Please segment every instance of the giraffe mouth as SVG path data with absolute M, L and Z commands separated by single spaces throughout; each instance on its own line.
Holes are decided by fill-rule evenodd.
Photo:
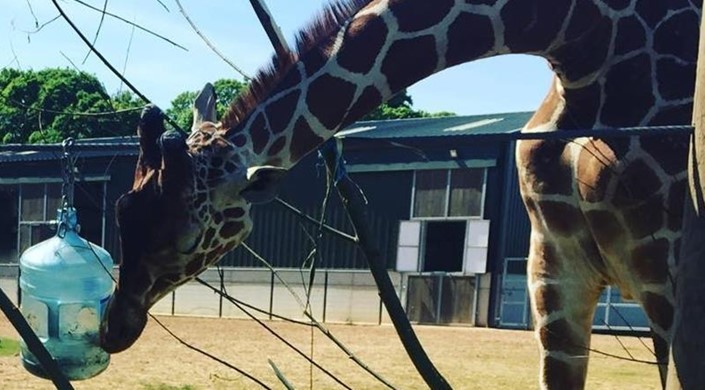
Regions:
M 101 324 L 100 341 L 101 348 L 107 352 L 112 354 L 121 352 L 131 347 L 140 336 L 147 322 L 147 310 L 137 300 L 125 298 L 118 290 L 109 303 L 106 313 Z

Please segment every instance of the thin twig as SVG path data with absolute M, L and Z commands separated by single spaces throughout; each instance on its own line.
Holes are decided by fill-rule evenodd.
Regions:
M 270 263 L 245 243 L 244 242 L 240 245 L 245 249 L 254 257 L 258 260 L 274 274 L 275 276 L 284 286 L 294 298 L 302 309 L 305 310 L 305 305 L 299 296 L 279 274 Z
M 285 388 L 289 390 L 294 390 L 295 388 L 287 379 L 272 360 L 268 358 L 268 361 L 270 365 L 275 373 L 275 374 Z
M 132 26 L 140 30 L 158 38 L 167 42 L 172 45 L 177 47 L 185 51 L 188 51 L 188 49 L 181 45 L 166 37 L 152 31 L 148 29 L 126 19 L 118 15 L 116 15 L 106 11 L 105 15 L 112 17 L 122 22 Z M 90 9 L 98 12 L 102 12 L 102 10 L 85 2 L 81 0 L 72 0 Z
M 159 4 L 168 12 L 170 12 L 169 8 L 168 8 L 164 2 L 160 0 L 156 0 L 158 4 Z
M 101 12 L 101 16 L 99 22 L 99 24 L 97 28 L 93 39 L 92 44 L 95 45 L 96 43 L 104 22 L 107 8 L 108 0 L 104 0 L 103 7 Z M 91 52 L 92 51 L 88 50 L 82 62 L 84 65 L 89 56 Z
M 151 103 L 151 101 L 144 95 L 131 83 L 121 74 L 114 67 L 90 42 L 64 11 L 58 3 L 57 0 L 52 0 L 52 2 L 61 15 L 86 45 L 88 45 L 95 54 L 113 73 L 117 77 L 126 85 L 138 96 L 146 103 Z M 182 133 L 185 133 L 175 121 L 165 114 L 164 115 L 165 121 Z M 73 0 L 77 2 L 81 0 Z
M 18 30 L 29 35 L 35 34 L 42 30 L 45 27 L 60 18 L 61 15 L 56 15 L 56 16 L 43 23 L 40 25 L 35 25 L 35 29 L 30 31 L 26 30 Z
M 161 327 L 171 336 L 184 346 L 209 358 L 237 372 L 266 389 L 272 389 L 269 386 L 255 377 L 224 360 L 201 349 L 190 344 L 182 339 L 167 327 L 158 319 L 153 315 L 149 314 L 151 319 L 153 320 Z
M 214 287 L 200 278 L 196 278 L 195 281 L 201 284 L 210 289 L 215 293 L 232 303 L 236 303 L 261 314 L 271 315 L 274 318 L 287 322 L 295 324 L 310 327 L 316 326 L 313 323 L 301 321 L 279 315 L 269 312 L 266 310 L 258 308 L 245 302 L 233 297 L 226 292 L 220 290 Z
M 34 19 L 35 27 L 38 27 L 39 24 L 38 19 L 29 0 L 26 0 L 27 5 L 29 9 L 30 13 Z
M 190 17 L 185 10 L 181 4 L 180 0 L 175 0 L 180 12 L 194 31 L 214 53 L 231 67 L 244 78 L 245 81 L 250 81 L 252 77 L 250 77 L 230 60 L 222 53 L 219 51 L 215 45 L 211 43 L 209 39 L 203 34 Z
M 636 331 L 632 325 L 630 323 L 615 306 L 611 305 L 609 307 L 617 314 L 632 332 Z M 637 338 L 645 349 L 651 354 L 655 356 L 656 356 L 656 353 L 643 341 L 642 337 L 637 337 Z M 608 328 L 609 329 L 611 329 L 611 326 L 609 325 L 603 320 L 603 321 Z M 619 337 L 616 335 L 615 333 L 615 337 Z
M 77 72 L 81 72 L 81 71 L 77 66 L 63 51 L 59 51 L 60 54 L 69 62 L 73 69 L 77 71 Z
M 133 41 L 135 31 L 135 27 L 133 26 L 131 30 L 130 36 L 128 42 L 128 44 L 125 55 L 125 59 L 123 65 L 122 73 L 123 75 L 126 73 L 126 69 L 131 50 L 132 43 Z M 122 90 L 123 84 L 121 83 L 118 89 L 120 91 Z
M 340 341 L 326 328 L 321 325 L 310 313 L 306 312 L 305 314 L 312 322 L 316 328 L 317 328 L 340 349 L 346 354 L 348 358 L 354 361 L 360 367 L 371 375 L 380 382 L 391 389 L 396 388 L 380 375 L 375 372 L 368 366 L 363 362 L 351 351 Z
M 297 215 L 306 221 L 317 225 L 321 222 L 307 215 L 279 197 L 274 198 L 278 203 Z M 323 229 L 335 235 L 348 241 L 353 243 L 357 243 L 358 239 L 354 236 L 341 231 L 330 226 L 325 224 L 322 224 Z
M 231 301 L 231 303 L 244 313 L 248 317 L 256 322 L 271 334 L 307 361 L 309 362 L 332 379 L 337 383 L 347 389 L 353 389 L 333 374 L 319 364 L 312 360 L 304 353 L 272 329 L 260 319 L 253 315 L 235 301 Z M 200 278 L 196 278 L 196 281 L 205 284 Z
M 11 52 L 13 56 L 13 60 L 9 63 L 15 62 L 17 65 L 18 69 L 22 70 L 22 67 L 17 56 L 14 46 L 13 41 L 10 37 L 9 42 L 9 44 Z
M 271 389 L 271 388 L 255 377 L 241 369 L 226 361 L 201 349 L 190 344 L 174 333 L 155 316 L 148 312 L 148 316 L 153 320 L 173 338 L 186 347 L 211 359 L 237 372 L 266 389 Z M 105 265 L 101 260 L 99 255 L 96 252 L 94 247 L 91 243 L 84 239 L 84 242 L 91 251 L 98 262 L 103 269 L 109 276 L 113 282 L 117 284 L 117 280 L 111 271 Z
M 360 367 L 389 388 L 394 388 L 391 384 L 378 374 L 373 371 L 357 357 L 346 347 L 330 333 L 330 331 L 326 328 L 312 316 L 307 308 L 303 303 L 300 298 L 282 278 L 269 262 L 244 243 L 242 243 L 242 246 L 263 263 L 278 279 L 289 291 L 290 293 L 298 303 L 304 310 L 304 314 L 312 323 L 318 329 L 332 341 L 352 360 Z M 237 305 L 228 295 L 223 295 L 224 298 Z M 206 286 L 208 284 L 197 278 L 195 279 Z M 209 286 L 213 291 L 219 291 L 213 287 Z
M 367 208 L 367 200 L 362 190 L 347 174 L 335 140 L 331 140 L 320 149 L 320 153 L 325 162 L 328 174 L 333 177 L 335 185 L 348 217 L 359 240 L 359 247 L 364 254 L 378 288 L 379 295 L 387 310 L 394 325 L 398 335 L 413 364 L 428 386 L 434 389 L 450 389 L 451 387 L 433 364 L 418 339 L 399 300 L 397 293 L 389 277 L 384 259 L 375 242 L 374 235 L 370 228 L 369 215 Z

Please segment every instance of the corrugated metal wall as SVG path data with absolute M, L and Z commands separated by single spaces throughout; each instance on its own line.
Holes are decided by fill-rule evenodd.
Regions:
M 317 245 L 320 256 L 318 266 L 324 268 L 349 269 L 368 269 L 366 261 L 355 245 L 331 233 L 323 232 L 322 238 L 316 243 L 317 227 L 301 219 L 277 203 L 254 206 L 252 212 L 254 228 L 246 243 L 275 267 L 297 268 L 302 266 L 313 248 Z M 369 201 L 370 217 L 374 236 L 379 240 L 377 244 L 386 258 L 388 268 L 393 268 L 396 261 L 396 250 L 399 220 L 408 218 L 410 202 L 411 174 L 400 172 L 352 173 L 352 178 L 364 191 Z M 314 218 L 320 217 L 325 196 L 326 178 L 316 156 L 309 156 L 296 166 L 289 174 L 280 193 L 281 198 Z M 329 225 L 352 235 L 352 229 L 337 194 L 334 189 L 329 197 L 325 221 Z M 226 266 L 247 267 L 263 267 L 262 263 L 243 248 L 238 248 L 226 256 L 219 264 Z
M 526 210 L 520 195 L 517 170 L 513 152 L 512 153 L 511 164 L 507 167 L 509 180 L 507 182 L 505 188 L 506 193 L 509 194 L 509 199 L 505 202 L 504 219 L 505 238 L 506 236 L 504 257 L 527 257 L 529 246 L 530 224 Z

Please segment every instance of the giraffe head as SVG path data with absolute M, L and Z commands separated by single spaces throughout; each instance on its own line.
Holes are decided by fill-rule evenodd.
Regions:
M 220 125 L 215 123 L 215 92 L 209 83 L 197 98 L 194 107 L 194 121 L 191 135 L 187 138 L 177 131 L 165 131 L 163 112 L 154 106 L 149 106 L 143 111 L 138 128 L 140 151 L 132 189 L 117 201 L 116 212 L 120 232 L 122 255 L 118 288 L 110 303 L 101 328 L 101 345 L 107 351 L 113 353 L 127 349 L 136 341 L 146 324 L 147 312 L 152 305 L 180 285 L 190 280 L 244 240 L 252 229 L 252 223 L 249 214 L 251 204 L 270 201 L 275 193 L 274 189 L 286 169 L 269 166 L 254 167 L 247 163 L 247 148 L 238 148 L 225 137 Z

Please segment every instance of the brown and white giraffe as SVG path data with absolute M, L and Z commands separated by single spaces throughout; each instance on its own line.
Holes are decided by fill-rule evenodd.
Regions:
M 701 0 L 359 0 L 334 3 L 300 34 L 297 51 L 278 57 L 253 80 L 248 92 L 237 98 L 221 121 L 217 123 L 208 86 L 198 100 L 193 132 L 187 140 L 173 132 L 165 132 L 160 110 L 150 106 L 144 113 L 139 128 L 141 152 L 132 190 L 117 202 L 123 256 L 119 286 L 103 325 L 102 344 L 110 353 L 126 349 L 138 338 L 146 322 L 146 311 L 161 297 L 192 278 L 243 241 L 251 231 L 250 204 L 271 200 L 280 177 L 306 154 L 400 90 L 436 72 L 458 64 L 508 53 L 526 53 L 546 58 L 556 74 L 550 93 L 523 131 L 554 130 L 570 135 L 571 129 L 599 128 L 690 123 Z M 541 362 L 540 384 L 546 388 L 570 389 L 584 387 L 593 312 L 600 292 L 608 284 L 618 285 L 624 294 L 642 303 L 653 327 L 658 359 L 665 362 L 672 316 L 672 268 L 678 255 L 687 139 L 680 136 L 521 141 L 516 148 L 521 190 L 532 224 L 528 274 Z

